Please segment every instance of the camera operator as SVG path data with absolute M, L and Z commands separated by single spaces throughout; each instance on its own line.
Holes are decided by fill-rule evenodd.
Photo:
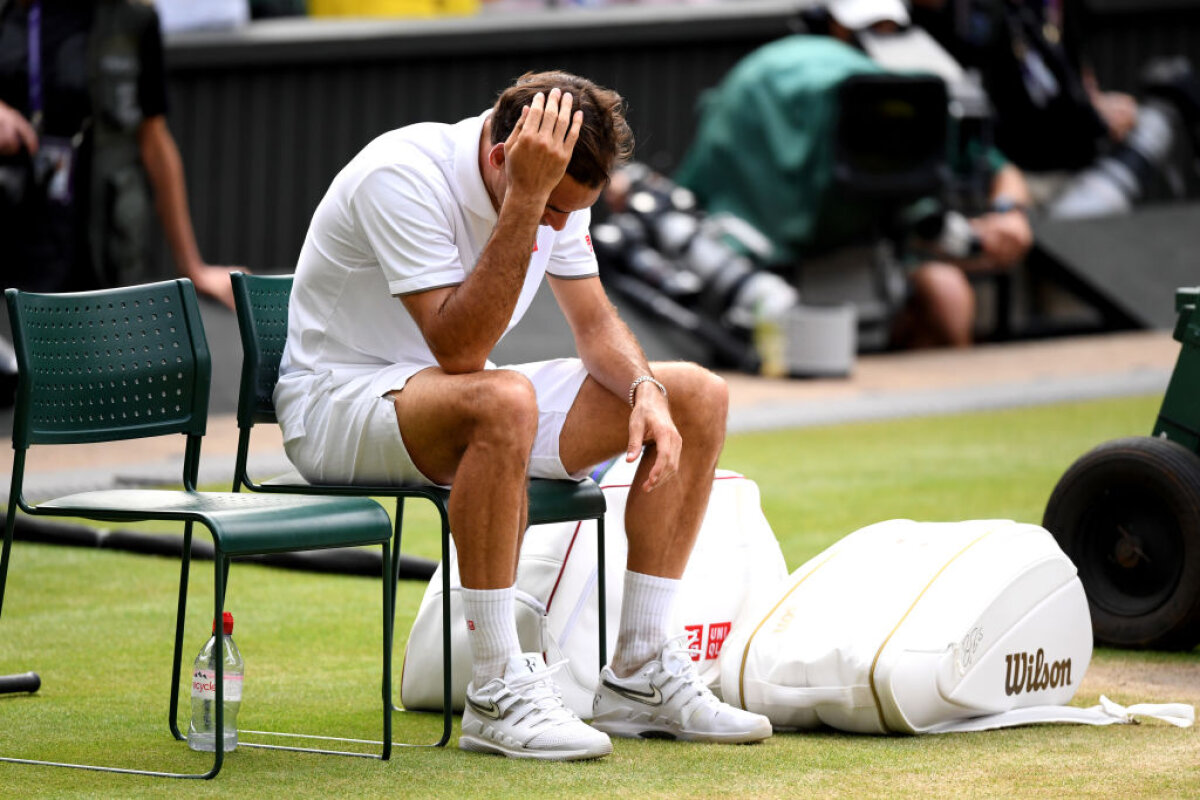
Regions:
M 781 100 L 795 109 L 778 111 L 779 98 L 766 98 L 768 84 L 795 88 L 805 76 L 835 87 L 831 75 L 879 74 L 886 71 L 857 48 L 857 36 L 866 30 L 881 37 L 908 27 L 909 19 L 902 0 L 835 0 L 822 7 L 823 16 L 805 20 L 827 36 L 791 36 L 768 45 L 744 59 L 725 80 L 705 109 L 698 134 L 676 177 L 695 192 L 704 208 L 737 214 L 772 239 L 780 262 L 803 261 L 801 272 L 854 248 L 865 250 L 882 226 L 875 206 L 848 202 L 825 189 L 814 176 L 829 173 L 834 155 L 831 126 L 822 127 L 818 120 L 832 118 L 833 91 L 805 97 L 805 104 L 785 96 Z M 966 158 L 954 157 L 952 167 L 968 169 L 983 164 L 988 172 L 981 201 L 969 219 L 951 215 L 947 218 L 962 224 L 940 231 L 909 267 L 904 302 L 892 322 L 888 344 L 895 347 L 968 346 L 973 340 L 977 301 L 967 274 L 1007 270 L 1021 262 L 1033 242 L 1026 210 L 1030 199 L 1022 173 L 993 150 L 977 152 L 965 147 Z M 779 186 L 746 177 L 762 159 L 773 160 L 767 174 L 785 174 L 791 184 L 786 197 L 779 197 Z M 796 144 L 807 137 L 817 140 L 805 149 Z M 780 131 L 766 130 L 780 124 Z
M 1200 125 L 1200 89 L 1185 59 L 1161 59 L 1143 74 L 1143 98 L 1101 89 L 1089 62 L 1085 35 L 1087 8 L 1076 0 L 912 0 L 914 20 L 927 30 L 963 64 L 978 70 L 996 111 L 997 146 L 1029 173 L 1035 204 L 1053 217 L 1082 217 L 1126 212 L 1156 189 L 1177 195 L 1184 192 L 1182 170 L 1187 167 L 1186 128 Z
M 39 291 L 65 291 L 141 282 L 155 277 L 149 264 L 147 220 L 153 202 L 180 275 L 190 278 L 199 291 L 232 308 L 231 267 L 211 267 L 200 258 L 186 199 L 182 162 L 164 116 L 167 103 L 159 21 L 152 4 L 131 0 L 0 0 L 0 250 L 3 254 L 4 285 Z

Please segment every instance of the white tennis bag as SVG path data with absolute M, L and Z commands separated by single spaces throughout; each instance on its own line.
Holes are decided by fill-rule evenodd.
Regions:
M 735 472 L 717 470 L 709 505 L 682 581 L 675 611 L 675 631 L 687 634 L 702 677 L 715 689 L 720 679 L 719 655 L 736 616 L 788 576 L 780 547 L 761 510 L 757 484 Z M 599 669 L 596 524 L 591 521 L 532 526 L 525 535 L 519 560 L 517 583 L 517 626 L 523 652 L 544 652 L 547 663 L 569 662 L 554 675 L 569 707 L 582 718 L 590 718 Z M 441 577 L 440 566 L 428 585 L 407 644 L 401 684 L 401 700 L 408 709 L 442 710 Z M 624 523 L 626 501 L 637 463 L 627 464 L 621 458 L 599 480 L 606 499 L 606 564 L 607 652 L 611 658 L 617 639 L 627 552 Z M 464 623 L 456 558 L 451 552 L 452 700 L 455 710 L 461 710 L 471 673 L 471 654 Z
M 739 618 L 721 656 L 721 684 L 725 701 L 768 716 L 777 728 L 811 728 L 823 725 L 859 733 L 924 733 L 987 729 L 1036 722 L 1085 722 L 1096 724 L 1129 721 L 1132 713 L 1157 716 L 1178 725 L 1191 724 L 1192 706 L 1135 706 L 1126 710 L 1107 701 L 1092 709 L 1067 707 L 1082 681 L 1092 655 L 1092 631 L 1086 598 L 1075 568 L 1048 532 L 1038 526 L 1003 520 L 933 523 L 895 520 L 872 525 L 849 535 L 796 570 L 769 599 Z

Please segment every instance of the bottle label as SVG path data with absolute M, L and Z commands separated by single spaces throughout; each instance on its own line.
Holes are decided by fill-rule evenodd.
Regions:
M 196 669 L 193 674 L 192 691 L 192 698 L 206 700 L 216 700 L 215 671 L 206 669 Z M 242 700 L 243 675 L 224 675 L 224 700 L 229 702 Z

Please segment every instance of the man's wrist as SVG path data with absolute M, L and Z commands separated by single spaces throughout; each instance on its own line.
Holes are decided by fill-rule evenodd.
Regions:
M 993 213 L 1006 213 L 1012 211 L 1019 211 L 1028 216 L 1029 211 L 1029 207 L 1027 203 L 1021 201 L 1010 195 L 1004 194 L 1000 194 L 992 198 L 989 210 Z
M 666 387 L 651 375 L 641 375 L 633 380 L 629 388 L 628 395 L 628 401 L 631 408 L 635 406 L 636 393 L 639 387 L 645 384 L 650 384 L 656 387 L 662 394 L 665 399 L 668 395 Z

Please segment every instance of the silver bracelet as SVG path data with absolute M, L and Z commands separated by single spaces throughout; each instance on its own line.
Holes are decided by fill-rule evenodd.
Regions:
M 667 389 L 663 384 L 653 377 L 649 375 L 643 375 L 636 378 L 630 385 L 628 396 L 628 401 L 631 408 L 635 406 L 634 399 L 635 393 L 638 387 L 643 383 L 648 382 L 654 384 L 662 393 L 665 399 L 667 396 Z

